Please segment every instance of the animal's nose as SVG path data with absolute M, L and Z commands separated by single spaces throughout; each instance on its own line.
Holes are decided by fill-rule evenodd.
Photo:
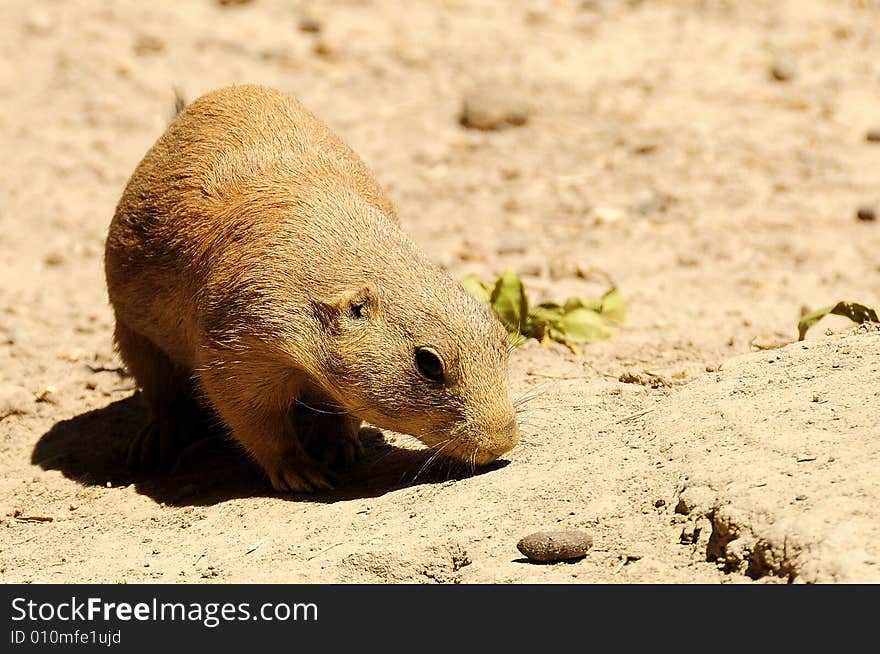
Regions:
M 516 421 L 512 418 L 506 426 L 504 432 L 506 439 L 506 445 L 499 455 L 504 453 L 514 448 L 518 443 L 520 439 L 520 432 Z
M 518 443 L 520 439 L 520 434 L 518 426 L 514 418 L 511 418 L 504 426 L 491 436 L 485 444 L 484 449 L 491 455 L 493 460 L 513 449 Z

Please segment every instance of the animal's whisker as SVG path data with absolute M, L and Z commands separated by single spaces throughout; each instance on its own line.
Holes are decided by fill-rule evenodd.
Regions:
M 523 426 L 528 427 L 533 427 L 531 428 L 537 427 L 536 423 L 526 420 L 519 419 L 517 422 L 518 426 L 523 427 Z
M 534 389 L 524 393 L 520 396 L 513 400 L 513 405 L 520 405 L 527 402 L 531 401 L 536 398 L 544 395 L 547 393 L 547 389 Z
M 527 390 L 520 396 L 513 401 L 514 407 L 546 394 L 550 390 L 551 382 L 542 382 Z
M 373 464 L 378 464 L 386 459 L 390 456 L 399 452 L 401 450 L 389 444 L 386 444 L 387 448 L 387 451 L 383 452 L 380 456 L 373 460 Z
M 450 443 L 454 443 L 460 436 L 448 439 L 442 443 L 442 446 L 433 453 L 425 462 L 410 482 L 415 482 L 418 478 L 442 452 Z M 432 448 L 436 446 L 432 446 Z
M 328 415 L 348 415 L 349 411 L 343 409 L 342 407 L 335 407 L 332 405 L 324 405 L 333 408 L 338 408 L 343 410 L 336 411 L 326 410 L 311 405 L 298 398 L 294 399 L 294 404 L 300 405 L 313 412 Z
M 519 408 L 528 403 L 536 399 L 545 395 L 546 395 L 547 390 L 541 392 L 537 392 L 529 395 L 525 395 L 518 398 L 512 403 L 515 409 Z

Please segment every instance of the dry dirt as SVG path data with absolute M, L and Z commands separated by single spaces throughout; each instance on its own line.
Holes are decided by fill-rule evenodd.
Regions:
M 758 352 L 755 347 L 794 339 L 800 309 L 848 299 L 880 305 L 880 221 L 856 220 L 859 206 L 880 207 L 880 144 L 867 141 L 867 130 L 880 126 L 880 4 L 871 0 L 498 2 L 462 0 L 410 3 L 375 0 L 300 3 L 260 0 L 225 6 L 214 0 L 173 3 L 5 0 L 0 7 L 0 141 L 5 158 L 0 206 L 0 580 L 7 582 L 633 582 L 880 581 L 880 332 L 835 318 L 812 330 L 806 342 Z M 502 465 L 466 478 L 436 467 L 418 475 L 426 456 L 409 438 L 367 433 L 367 457 L 338 491 L 309 497 L 279 497 L 235 448 L 216 438 L 187 456 L 174 475 L 134 479 L 122 465 L 127 441 L 140 427 L 144 411 L 111 346 L 112 327 L 101 262 L 105 230 L 127 177 L 170 118 L 175 86 L 189 99 L 220 85 L 261 82 L 296 95 L 362 154 L 396 203 L 407 231 L 454 274 L 519 271 L 534 299 L 600 293 L 610 276 L 627 299 L 629 319 L 619 334 L 579 355 L 532 342 L 511 357 L 513 394 L 539 392 L 523 415 L 523 442 Z M 588 529 L 595 540 L 590 554 L 577 564 L 524 564 L 515 543 L 531 531 L 560 527 Z M 526 124 L 480 132 L 458 124 L 463 100 L 476 87 L 485 95 L 471 103 L 526 119 Z M 298 27 L 304 16 L 318 20 L 318 33 Z

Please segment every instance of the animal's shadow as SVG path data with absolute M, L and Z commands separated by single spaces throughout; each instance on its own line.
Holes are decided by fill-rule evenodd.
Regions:
M 309 495 L 280 495 L 272 489 L 263 473 L 234 441 L 217 428 L 205 428 L 204 438 L 185 450 L 173 471 L 168 473 L 141 474 L 130 471 L 126 464 L 127 447 L 131 439 L 144 424 L 146 417 L 140 398 L 136 395 L 57 423 L 36 442 L 30 461 L 46 470 L 59 470 L 67 477 L 85 485 L 135 486 L 136 490 L 160 503 L 179 506 L 210 505 L 236 498 L 259 496 L 283 496 L 294 500 L 326 503 L 361 498 L 378 497 L 388 492 L 409 486 L 438 483 L 483 473 L 505 466 L 508 462 L 500 461 L 477 469 L 435 461 L 427 465 L 431 451 L 400 448 L 388 443 L 379 430 L 365 429 L 360 432 L 366 455 L 348 471 L 338 474 L 336 490 Z

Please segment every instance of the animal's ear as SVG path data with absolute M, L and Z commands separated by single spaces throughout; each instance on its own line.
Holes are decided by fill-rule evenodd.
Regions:
M 338 325 L 342 319 L 349 319 L 355 321 L 365 320 L 376 315 L 379 305 L 379 297 L 377 288 L 370 282 L 358 287 L 344 292 L 333 298 L 315 303 L 316 314 L 321 323 L 328 327 Z

